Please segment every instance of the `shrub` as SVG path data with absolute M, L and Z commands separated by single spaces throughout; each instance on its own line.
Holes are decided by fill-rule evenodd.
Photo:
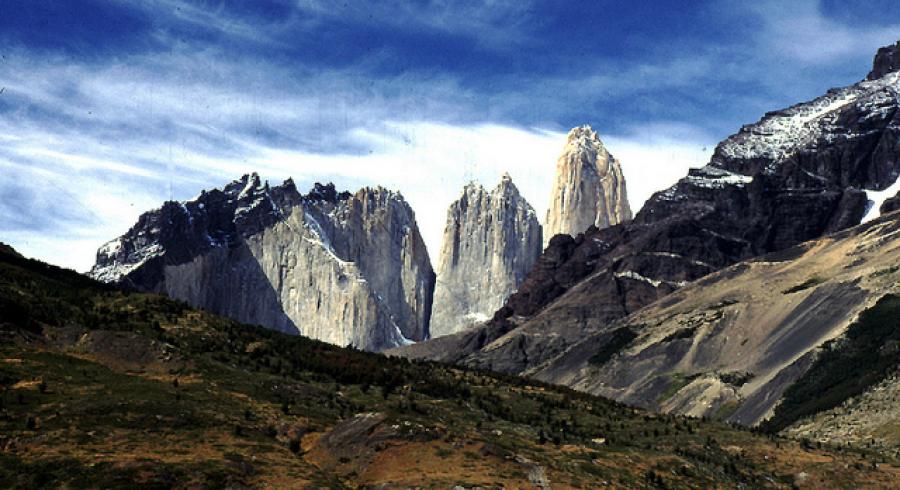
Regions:
M 609 361 L 613 356 L 629 344 L 633 340 L 638 336 L 629 327 L 621 327 L 611 332 L 604 345 L 589 359 L 589 363 L 595 365 L 602 365 Z

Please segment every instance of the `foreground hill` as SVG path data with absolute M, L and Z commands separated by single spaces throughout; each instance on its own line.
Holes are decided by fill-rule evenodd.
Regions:
M 365 353 L 231 321 L 155 295 L 122 292 L 79 275 L 0 251 L 0 486 L 7 487 L 282 487 L 451 487 L 455 485 L 495 487 L 691 487 L 890 486 L 900 475 L 896 462 L 862 450 L 818 449 L 787 440 L 761 437 L 717 423 L 651 414 L 586 394 L 521 379 Z

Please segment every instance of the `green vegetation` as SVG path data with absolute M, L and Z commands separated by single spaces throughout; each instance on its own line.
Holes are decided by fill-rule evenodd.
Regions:
M 391 483 L 401 486 L 528 486 L 529 465 L 539 465 L 552 480 L 594 489 L 605 482 L 618 487 L 639 487 L 648 484 L 671 487 L 787 486 L 796 470 L 786 458 L 776 466 L 763 458 L 774 449 L 769 440 L 724 425 L 671 416 L 653 415 L 594 396 L 519 378 L 361 352 L 234 322 L 159 296 L 118 291 L 74 273 L 0 253 L 0 488 L 28 488 L 306 487 L 345 488 Z M 632 332 L 619 330 L 612 337 L 621 348 L 635 337 Z M 861 475 L 844 472 L 841 460 L 834 466 L 847 483 Z M 416 470 L 395 470 L 399 461 L 412 461 Z M 745 448 L 739 455 L 727 447 Z
M 621 327 L 611 332 L 607 338 L 603 346 L 589 359 L 589 363 L 598 366 L 602 365 L 609 361 L 613 356 L 629 344 L 633 340 L 637 337 L 637 334 L 627 327 Z
M 822 278 L 818 277 L 812 277 L 802 283 L 791 287 L 782 291 L 782 294 L 790 294 L 805 290 L 818 285 L 826 281 Z
M 887 275 L 892 274 L 900 270 L 900 266 L 889 266 L 891 267 L 884 268 L 874 272 L 869 275 L 870 278 L 875 278 Z
M 669 384 L 664 392 L 660 394 L 657 400 L 657 403 L 661 403 L 670 398 L 683 388 L 703 374 L 697 373 L 689 375 L 678 372 L 674 372 L 664 376 L 669 377 Z
M 727 420 L 736 411 L 739 406 L 736 402 L 727 402 L 718 408 L 715 414 L 712 418 L 715 420 Z
M 736 300 L 731 298 L 726 298 L 719 302 L 709 308 L 711 310 L 720 310 L 729 306 L 740 303 Z
M 737 387 L 741 387 L 753 378 L 754 374 L 751 372 L 740 372 L 737 371 L 733 372 L 717 373 L 717 375 L 722 382 Z
M 844 337 L 826 343 L 818 357 L 808 371 L 794 384 L 785 391 L 783 401 L 776 409 L 773 417 L 762 426 L 766 431 L 775 432 L 783 429 L 801 418 L 836 407 L 849 398 L 861 394 L 868 388 L 888 377 L 900 367 L 900 296 L 890 294 L 883 297 L 872 307 L 861 314 L 858 320 L 849 327 Z

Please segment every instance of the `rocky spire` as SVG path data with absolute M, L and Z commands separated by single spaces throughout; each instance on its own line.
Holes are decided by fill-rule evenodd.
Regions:
M 564 150 L 557 162 L 556 179 L 551 193 L 550 204 L 544 226 L 544 245 L 556 234 L 578 235 L 592 225 L 603 228 L 631 219 L 632 215 L 627 198 L 624 176 L 619 163 L 606 149 L 595 131 L 589 125 L 574 128 L 569 132 Z
M 900 41 L 897 41 L 894 45 L 890 45 L 882 47 L 878 50 L 875 56 L 872 69 L 867 76 L 867 80 L 872 80 L 880 78 L 889 73 L 900 69 Z
M 430 331 L 432 338 L 453 333 L 489 318 L 519 286 L 541 252 L 541 227 L 533 209 L 519 193 L 509 174 L 504 174 L 496 188 L 489 192 L 476 182 L 471 182 L 464 187 L 462 196 L 450 206 L 438 266 L 438 273 Z

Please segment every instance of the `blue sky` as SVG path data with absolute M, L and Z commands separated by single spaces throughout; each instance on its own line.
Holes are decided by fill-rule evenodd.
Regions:
M 219 2 L 1 0 L 0 27 L 0 237 L 28 255 L 81 270 L 90 267 L 97 246 L 127 230 L 140 213 L 170 198 L 185 199 L 253 170 L 275 182 L 292 175 L 303 188 L 318 180 L 332 180 L 345 189 L 377 184 L 401 190 L 413 206 L 432 255 L 437 252 L 447 206 L 467 180 L 475 178 L 492 187 L 506 169 L 542 216 L 556 159 L 569 127 L 591 123 L 624 166 L 633 207 L 683 174 L 688 166 L 702 166 L 716 142 L 769 111 L 811 98 L 865 77 L 877 48 L 900 39 L 900 1 L 621 2 L 603 1 L 358 2 L 290 1 Z

